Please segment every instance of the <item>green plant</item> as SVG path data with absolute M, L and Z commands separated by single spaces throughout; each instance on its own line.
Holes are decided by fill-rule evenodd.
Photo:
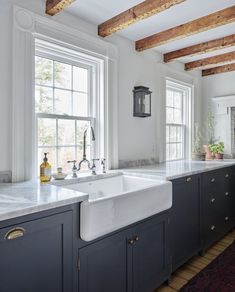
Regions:
M 210 151 L 215 154 L 222 154 L 224 151 L 224 142 L 220 142 L 216 144 L 210 144 L 209 147 Z
M 199 127 L 199 124 L 195 122 L 194 125 L 194 129 L 193 146 L 193 153 L 201 153 L 202 141 L 202 135 L 201 131 Z

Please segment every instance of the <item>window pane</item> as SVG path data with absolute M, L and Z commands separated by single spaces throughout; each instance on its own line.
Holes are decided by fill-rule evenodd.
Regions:
M 182 107 L 182 94 L 178 92 L 175 92 L 174 97 L 174 107 L 175 107 L 179 109 L 183 108 Z
M 166 95 L 166 106 L 171 107 L 175 106 L 174 105 L 173 95 L 173 91 L 169 90 L 167 90 Z
M 72 164 L 67 163 L 68 160 L 72 160 L 76 159 L 75 152 L 75 147 L 60 147 L 58 150 L 58 167 L 62 167 L 63 168 L 63 172 L 70 172 L 71 174 L 71 170 L 73 166 Z
M 177 127 L 171 126 L 170 127 L 170 142 L 177 142 Z
M 54 71 L 55 87 L 58 87 L 66 89 L 71 89 L 72 83 L 72 77 L 71 79 L 72 71 L 72 66 L 64 63 L 56 62 L 55 60 L 54 65 Z
M 169 151 L 169 144 L 166 144 L 166 160 L 169 161 L 170 160 Z
M 39 57 L 35 57 L 35 82 L 36 84 L 52 86 L 53 84 L 53 61 L 51 60 Z
M 178 127 L 177 132 L 177 142 L 182 142 L 183 144 L 183 127 Z
M 184 144 L 181 143 L 177 144 L 177 159 L 183 159 L 183 145 Z
M 74 92 L 73 95 L 73 115 L 78 116 L 88 116 L 88 99 L 87 94 L 79 93 Z
M 55 107 L 54 112 L 57 114 L 64 114 L 69 115 L 71 112 L 71 92 L 66 90 L 63 90 L 55 89 L 55 95 L 54 99 Z
M 40 165 L 43 161 L 44 155 L 44 153 L 48 153 L 47 158 L 48 156 L 48 161 L 51 165 L 52 169 L 52 172 L 56 172 L 56 149 L 54 148 L 38 148 L 38 175 L 40 171 Z
M 83 68 L 77 67 L 73 67 L 73 90 L 80 91 L 87 93 L 88 91 L 88 70 Z
M 172 160 L 178 159 L 177 158 L 177 154 L 176 156 L 177 148 L 176 144 L 169 144 L 169 159 Z
M 73 120 L 69 120 L 62 119 L 58 120 L 58 144 L 61 145 L 75 145 L 75 121 Z
M 51 88 L 44 87 L 40 86 L 36 86 L 35 93 L 35 102 L 36 112 L 41 113 L 52 113 L 53 111 L 53 89 Z
M 174 109 L 174 118 L 173 122 L 179 124 L 183 123 L 182 122 L 182 115 L 181 110 L 177 109 Z
M 54 119 L 50 119 L 46 118 L 45 119 L 39 118 L 38 121 L 38 145 L 41 146 L 52 146 L 56 145 L 56 122 Z
M 171 108 L 168 108 L 167 106 L 166 111 L 166 122 L 169 123 L 173 123 L 174 121 L 174 112 L 172 111 L 175 111 Z

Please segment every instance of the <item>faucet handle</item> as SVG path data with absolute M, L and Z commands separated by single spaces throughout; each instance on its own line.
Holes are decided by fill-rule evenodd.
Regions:
M 75 179 L 77 176 L 77 170 L 78 170 L 76 166 L 76 162 L 78 161 L 75 160 L 71 160 L 73 161 L 67 161 L 67 163 L 73 163 L 73 165 L 72 169 L 73 175 L 72 175 Z
M 101 161 L 101 165 L 104 166 L 102 168 L 102 172 L 105 173 L 106 173 L 106 160 L 104 157 Z
M 92 175 L 96 175 L 96 168 L 95 161 L 99 161 L 101 159 L 97 158 L 93 158 L 95 159 L 92 159 L 92 165 L 91 169 L 92 171 Z

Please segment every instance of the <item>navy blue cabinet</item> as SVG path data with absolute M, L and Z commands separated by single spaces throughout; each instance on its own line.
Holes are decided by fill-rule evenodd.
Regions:
M 63 213 L 6 227 L 0 229 L 0 292 L 72 292 L 72 285 L 73 281 L 72 276 L 72 212 L 68 211 Z
M 234 227 L 235 209 L 235 199 L 234 176 L 234 167 L 229 167 L 206 173 L 202 175 L 202 228 L 203 248 L 206 248 L 217 240 L 225 234 Z
M 173 185 L 173 202 L 172 207 L 169 213 L 170 221 L 169 227 L 170 241 L 171 267 L 171 272 L 175 270 L 189 259 L 200 250 L 200 245 L 201 241 L 200 236 L 200 176 L 196 175 L 191 176 L 178 179 L 172 181 Z
M 167 250 L 166 246 L 167 242 L 167 228 L 168 222 L 166 213 L 150 219 L 98 241 L 80 249 L 79 254 L 79 292 L 151 292 L 163 282 L 167 279 L 169 273 L 168 268 L 169 263 Z

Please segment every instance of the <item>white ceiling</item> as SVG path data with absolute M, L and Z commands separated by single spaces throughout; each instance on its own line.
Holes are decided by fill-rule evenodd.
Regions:
M 184 2 L 174 6 L 163 12 L 132 25 L 125 29 L 117 33 L 122 36 L 134 41 L 170 28 L 212 13 L 233 5 L 235 5 L 235 0 L 187 0 Z M 144 0 L 76 0 L 67 10 L 68 12 L 89 22 L 97 25 L 143 1 Z M 206 41 L 226 36 L 235 33 L 235 21 L 234 23 L 226 25 L 198 34 L 160 46 L 154 49 L 159 52 L 164 53 Z M 202 58 L 235 50 L 235 47 L 231 47 L 226 49 L 206 54 L 201 56 Z M 195 57 L 191 57 L 183 58 L 182 61 L 187 62 L 201 58 L 197 56 Z

